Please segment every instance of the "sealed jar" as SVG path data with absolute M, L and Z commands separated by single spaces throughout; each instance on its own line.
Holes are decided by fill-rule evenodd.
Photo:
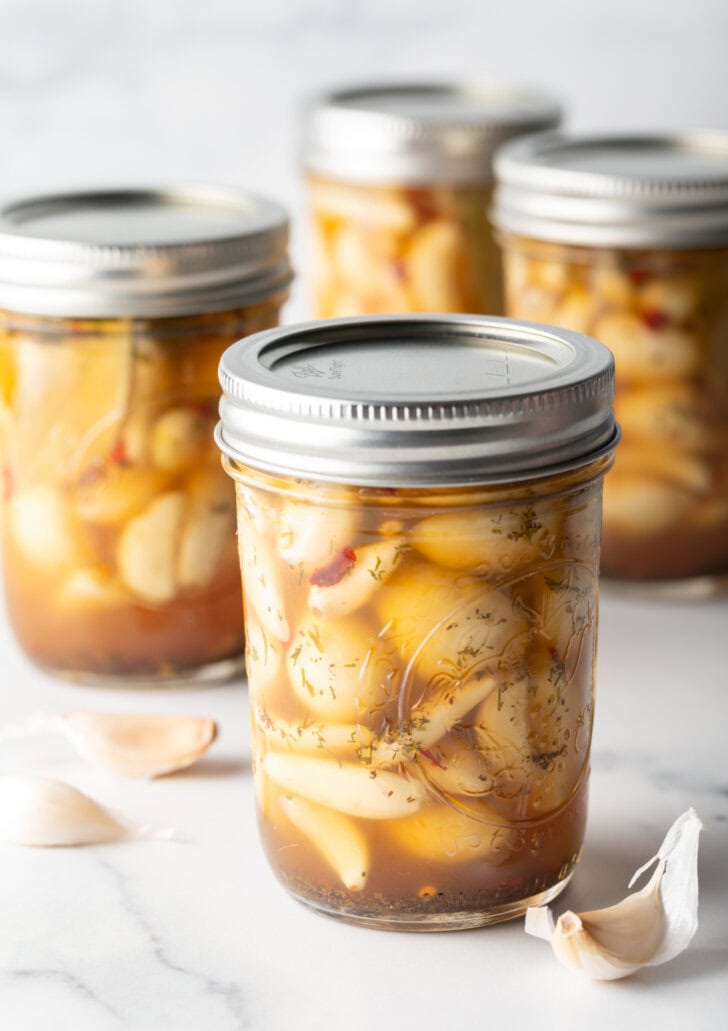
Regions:
M 380 928 L 431 930 L 470 927 L 508 919 L 562 891 L 581 853 L 586 813 L 596 639 L 601 486 L 617 437 L 612 411 L 612 358 L 603 346 L 579 335 L 500 319 L 456 315 L 335 320 L 264 332 L 226 350 L 221 363 L 223 394 L 217 437 L 237 489 L 240 556 L 244 584 L 255 781 L 262 838 L 274 872 L 293 896 L 323 912 Z
M 7 204 L 0 211 L 0 422 L 3 427 L 3 563 L 8 615 L 22 649 L 40 666 L 78 680 L 140 682 L 220 679 L 242 667 L 241 589 L 234 540 L 234 494 L 213 439 L 218 397 L 217 366 L 223 350 L 242 335 L 276 325 L 289 282 L 286 215 L 278 205 L 236 190 L 194 187 L 164 190 L 132 190 L 33 197 Z
M 493 155 L 498 145 L 514 136 L 557 126 L 560 114 L 559 106 L 547 97 L 518 89 L 415 83 L 359 87 L 334 91 L 311 100 L 304 113 L 303 161 L 308 177 L 311 224 L 311 282 L 314 313 L 318 318 L 394 312 L 467 312 L 500 314 L 502 310 L 500 262 L 488 219 Z
M 616 363 L 615 410 L 624 438 L 604 491 L 603 574 L 620 580 L 648 582 L 662 590 L 713 591 L 728 575 L 728 133 L 707 132 L 681 136 L 571 137 L 554 134 L 505 147 L 496 163 L 499 182 L 493 215 L 501 234 L 508 315 L 588 332 L 612 349 Z

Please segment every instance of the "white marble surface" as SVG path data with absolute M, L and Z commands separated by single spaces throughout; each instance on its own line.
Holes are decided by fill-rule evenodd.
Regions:
M 133 843 L 59 851 L 0 847 L 0 1027 L 9 1031 L 133 1031 L 334 1029 L 367 1031 L 380 1025 L 414 1031 L 443 1028 L 638 1029 L 713 1031 L 724 1026 L 728 1005 L 728 694 L 726 684 L 728 601 L 682 604 L 627 601 L 608 596 L 603 599 L 599 684 L 589 829 L 585 854 L 570 887 L 555 908 L 592 908 L 621 898 L 631 873 L 655 851 L 672 819 L 693 804 L 705 823 L 700 856 L 700 929 L 689 950 L 670 964 L 613 984 L 585 983 L 558 965 L 545 944 L 524 935 L 521 921 L 488 929 L 439 935 L 413 935 L 362 930 L 321 917 L 290 900 L 269 873 L 258 844 L 248 763 L 247 696 L 242 684 L 209 690 L 139 693 L 101 691 L 58 684 L 28 666 L 4 629 L 0 633 L 0 722 L 21 719 L 33 710 L 74 708 L 174 710 L 210 714 L 221 722 L 221 737 L 201 763 L 186 773 L 151 783 L 121 782 L 84 766 L 61 741 L 45 738 L 0 747 L 0 772 L 33 772 L 62 777 L 137 821 L 178 828 L 189 839 L 184 843 Z

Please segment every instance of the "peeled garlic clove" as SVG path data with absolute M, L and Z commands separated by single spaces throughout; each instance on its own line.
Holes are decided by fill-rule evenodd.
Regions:
M 75 531 L 71 515 L 59 491 L 50 486 L 41 484 L 13 495 L 7 507 L 8 525 L 15 544 L 25 560 L 45 569 L 60 571 L 81 564 L 84 559 L 84 551 Z
M 337 874 L 346 888 L 351 891 L 361 891 L 366 883 L 370 862 L 367 838 L 357 823 L 342 814 L 295 796 L 280 798 L 280 807 L 291 822 L 307 837 L 327 863 Z
M 353 563 L 338 582 L 327 586 L 313 584 L 309 591 L 308 606 L 314 613 L 325 616 L 344 616 L 364 606 L 379 588 L 389 577 L 397 564 L 404 545 L 404 539 L 395 537 L 383 540 L 377 544 L 369 545 L 351 551 Z
M 63 732 L 80 756 L 89 762 L 123 776 L 153 778 L 185 768 L 195 762 L 211 745 L 217 734 L 216 723 L 210 719 L 181 715 L 72 712 L 62 716 Z
M 453 688 L 448 687 L 435 699 L 424 702 L 410 710 L 406 724 L 408 732 L 417 748 L 429 748 L 456 727 L 469 712 L 485 700 L 497 686 L 495 679 L 487 674 L 474 677 L 463 684 Z
M 176 567 L 177 548 L 184 516 L 185 498 L 183 492 L 169 492 L 159 497 L 127 524 L 120 538 L 118 548 L 118 570 L 122 582 L 142 600 L 151 603 L 164 604 L 170 602 L 177 592 Z
M 119 818 L 88 796 L 65 782 L 45 778 L 15 776 L 0 778 L 0 839 L 3 843 L 39 847 L 54 847 L 99 844 L 135 839 L 168 840 L 174 835 L 172 831 L 151 831 L 145 827 L 137 827 Z
M 420 782 L 411 780 L 390 771 L 372 770 L 365 766 L 329 759 L 274 753 L 266 754 L 262 764 L 264 772 L 283 789 L 302 796 L 308 800 L 344 813 L 366 819 L 393 819 L 415 812 L 419 808 L 425 796 L 425 788 Z
M 290 640 L 291 632 L 286 616 L 283 598 L 284 594 L 278 564 L 270 546 L 263 538 L 256 538 L 251 534 L 243 534 L 238 540 L 244 587 L 244 594 L 247 604 L 251 606 L 260 624 L 269 635 L 278 641 L 286 643 Z
M 629 886 L 656 860 L 657 866 L 647 885 L 610 908 L 584 913 L 565 912 L 555 924 L 548 907 L 529 908 L 526 914 L 526 932 L 550 942 L 558 959 L 564 964 L 594 979 L 611 980 L 627 976 L 643 966 L 659 965 L 675 957 L 687 947 L 697 930 L 698 884 L 697 869 L 698 838 L 702 825 L 694 809 L 690 809 L 678 818 L 668 832 L 657 854 L 635 873 Z

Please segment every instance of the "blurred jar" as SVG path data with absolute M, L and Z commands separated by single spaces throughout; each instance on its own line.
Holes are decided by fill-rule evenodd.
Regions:
M 234 495 L 212 439 L 219 394 L 216 369 L 223 350 L 242 335 L 276 325 L 289 282 L 286 215 L 277 205 L 238 191 L 197 187 L 156 191 L 136 190 L 33 197 L 6 205 L 0 212 L 0 409 L 4 431 L 4 578 L 9 618 L 24 652 L 40 666 L 77 680 L 134 682 L 221 679 L 242 668 L 240 579 L 234 544 Z
M 269 862 L 292 895 L 322 911 L 381 928 L 434 930 L 477 926 L 510 918 L 562 891 L 580 854 L 585 824 L 596 639 L 601 484 L 617 438 L 611 410 L 613 360 L 604 347 L 575 333 L 535 331 L 507 320 L 455 316 L 337 320 L 264 333 L 228 350 L 221 361 L 222 403 L 218 439 L 237 489 L 240 556 L 244 582 L 255 777 L 261 830 Z
M 499 183 L 492 215 L 502 234 L 507 314 L 589 333 L 612 349 L 616 363 L 615 414 L 624 434 L 616 463 L 605 484 L 602 570 L 608 576 L 624 580 L 660 582 L 662 590 L 713 591 L 728 572 L 728 134 L 715 132 L 673 137 L 566 137 L 554 135 L 504 148 L 496 164 Z
M 504 88 L 473 88 L 442 84 L 401 84 L 339 90 L 313 99 L 306 108 L 303 133 L 303 163 L 308 174 L 312 245 L 310 263 L 314 313 L 318 318 L 392 312 L 502 312 L 501 267 L 488 216 L 492 179 L 492 157 L 499 144 L 515 136 L 557 126 L 561 114 L 558 105 L 542 95 Z

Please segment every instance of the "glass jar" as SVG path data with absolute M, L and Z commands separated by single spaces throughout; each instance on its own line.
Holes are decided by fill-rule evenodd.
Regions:
M 236 191 L 202 187 L 164 191 L 130 191 L 29 198 L 0 210 L 0 420 L 3 425 L 3 563 L 8 615 L 20 645 L 35 664 L 78 681 L 133 683 L 220 680 L 242 669 L 241 584 L 234 542 L 235 500 L 213 439 L 219 392 L 216 369 L 223 350 L 242 335 L 276 325 L 290 276 L 286 255 L 287 217 L 277 205 Z
M 244 584 L 255 781 L 262 838 L 274 873 L 293 896 L 323 912 L 382 929 L 441 930 L 478 926 L 512 918 L 562 891 L 580 855 L 585 825 L 596 640 L 601 483 L 617 439 L 611 411 L 612 361 L 606 348 L 577 334 L 550 332 L 499 319 L 456 316 L 343 319 L 263 333 L 229 349 L 221 359 L 222 405 L 217 437 L 237 489 L 240 556 Z
M 310 194 L 312 250 L 310 260 L 314 313 L 318 318 L 394 312 L 478 312 L 498 314 L 502 311 L 500 262 L 488 219 L 494 150 L 503 140 L 558 125 L 560 107 L 546 97 L 505 88 L 469 88 L 451 85 L 417 83 L 366 87 L 335 91 L 311 100 L 305 112 L 303 154 Z
M 618 580 L 651 583 L 656 588 L 684 593 L 715 590 L 728 574 L 728 133 L 676 137 L 570 138 L 555 135 L 505 148 L 497 163 L 500 183 L 493 216 L 501 231 L 508 315 L 563 326 L 595 336 L 612 350 L 616 363 L 615 411 L 624 439 L 604 490 L 603 573 Z

